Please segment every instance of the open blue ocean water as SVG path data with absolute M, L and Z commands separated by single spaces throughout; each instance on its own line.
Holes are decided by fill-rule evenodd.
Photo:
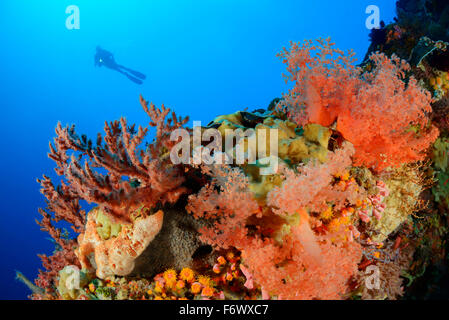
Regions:
M 284 66 L 275 54 L 290 42 L 330 36 L 340 49 L 355 49 L 357 59 L 363 59 L 369 44 L 365 9 L 371 4 L 380 8 L 380 18 L 387 23 L 394 19 L 395 0 L 381 0 L 310 1 L 302 0 L 185 0 L 181 1 L 163 0 L 0 0 L 0 220 L 0 299 L 25 299 L 30 292 L 23 284 L 15 280 L 15 270 L 19 270 L 30 279 L 35 278 L 41 265 L 38 253 L 52 254 L 54 246 L 34 221 L 40 217 L 36 209 L 45 205 L 36 180 L 44 174 L 55 177 L 54 164 L 47 156 L 49 142 L 54 136 L 54 128 L 59 120 L 62 124 L 75 123 L 78 131 L 94 138 L 103 128 L 104 122 L 126 117 L 130 123 L 147 125 L 148 118 L 139 104 L 139 94 L 158 105 L 163 103 L 181 115 L 189 115 L 190 119 L 207 123 L 218 115 L 245 109 L 266 108 L 273 98 L 281 96 L 288 88 L 282 77 Z M 113 53 L 117 63 L 146 74 L 143 84 L 137 84 L 118 72 L 93 65 L 97 45 Z M 74 4 L 79 10 L 79 29 L 68 29 L 65 22 L 70 15 L 65 9 Z

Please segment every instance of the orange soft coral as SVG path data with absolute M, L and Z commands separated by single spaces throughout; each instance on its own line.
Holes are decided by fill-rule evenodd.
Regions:
M 294 81 L 295 85 L 284 98 L 284 102 L 278 106 L 300 125 L 315 123 L 328 126 L 337 120 L 337 129 L 345 139 L 353 143 L 356 150 L 354 157 L 355 165 L 364 165 L 379 172 L 389 166 L 396 167 L 404 163 L 422 160 L 425 156 L 425 151 L 438 135 L 438 129 L 429 123 L 430 104 L 431 100 L 430 94 L 419 86 L 413 77 L 405 78 L 410 65 L 394 56 L 390 58 L 378 53 L 371 56 L 371 71 L 362 74 L 362 70 L 353 66 L 353 53 L 345 55 L 340 50 L 334 49 L 330 40 L 319 40 L 317 46 L 308 41 L 302 45 L 292 43 L 290 49 L 285 49 L 280 55 L 286 64 L 289 73 L 288 80 Z
M 363 191 L 361 187 L 354 185 L 344 190 L 340 188 L 339 184 L 334 184 L 333 180 L 335 176 L 344 172 L 351 164 L 351 157 L 354 152 L 353 146 L 346 142 L 342 147 L 329 155 L 328 162 L 323 164 L 311 163 L 301 167 L 297 168 L 297 172 L 289 170 L 285 171 L 285 179 L 282 185 L 273 189 L 267 196 L 267 203 L 276 214 L 285 217 L 288 226 L 287 230 L 278 234 L 276 241 L 269 239 L 262 241 L 256 238 L 242 253 L 242 257 L 254 275 L 254 279 L 266 290 L 275 295 L 290 299 L 333 299 L 342 298 L 349 288 L 347 284 L 351 277 L 357 271 L 357 266 L 361 258 L 361 249 L 359 244 L 350 240 L 349 231 L 342 226 L 326 233 L 318 233 L 314 231 L 314 226 L 320 223 L 306 212 L 319 212 L 331 204 L 337 209 L 342 208 L 344 204 L 356 202 Z
M 307 41 L 303 44 L 291 42 L 289 50 L 286 48 L 278 55 L 287 66 L 286 81 L 295 81 L 295 86 L 284 96 L 284 100 L 280 107 L 286 111 L 294 121 L 300 125 L 304 125 L 308 123 L 318 123 L 324 126 L 328 126 L 334 122 L 340 110 L 348 105 L 351 101 L 359 82 L 358 76 L 359 72 L 353 65 L 354 59 L 354 53 L 350 52 L 346 55 L 340 50 L 333 48 L 333 43 L 328 39 L 319 39 L 316 46 L 312 41 Z M 312 56 L 313 51 L 316 55 Z
M 256 240 L 242 252 L 242 259 L 252 274 L 255 282 L 259 284 L 272 295 L 276 296 L 280 299 L 342 299 L 349 290 L 348 282 L 356 272 L 358 264 L 362 256 L 361 246 L 357 243 L 331 239 L 331 235 L 316 236 L 316 242 L 319 246 L 320 254 L 318 262 L 310 257 L 305 251 L 303 243 L 291 236 L 285 237 L 282 247 L 267 239 L 264 241 Z
M 397 57 L 388 58 L 382 54 L 374 54 L 370 58 L 374 65 L 373 71 L 364 75 L 364 82 L 357 92 L 356 101 L 348 110 L 340 112 L 337 124 L 337 130 L 341 132 L 344 137 L 355 145 L 357 151 L 354 157 L 354 164 L 367 166 L 377 171 L 381 171 L 389 166 L 396 167 L 402 164 L 425 159 L 425 152 L 438 135 L 438 129 L 429 123 L 428 115 L 432 111 L 430 94 L 419 86 L 416 80 L 412 76 L 405 85 L 405 74 L 409 69 L 409 65 Z
M 355 190 L 341 191 L 338 185 L 333 186 L 333 178 L 335 174 L 344 172 L 346 168 L 351 165 L 352 145 L 347 142 L 342 148 L 330 154 L 328 162 L 324 164 L 311 163 L 298 169 L 298 172 L 286 171 L 287 176 L 282 186 L 271 191 L 267 200 L 268 207 L 261 209 L 248 188 L 247 179 L 238 168 L 216 167 L 207 173 L 212 176 L 212 183 L 201 190 L 198 194 L 190 196 L 187 209 L 196 216 L 214 220 L 214 227 L 202 229 L 202 240 L 222 248 L 234 247 L 241 251 L 245 270 L 254 277 L 254 282 L 260 285 L 272 296 L 291 299 L 333 299 L 340 298 L 348 291 L 347 282 L 356 270 L 361 257 L 360 244 L 346 240 L 350 238 L 341 233 L 346 231 L 337 230 L 333 233 L 319 234 L 314 229 L 316 222 L 310 217 L 305 208 L 317 210 L 332 201 L 336 207 L 343 205 L 352 194 L 358 194 Z M 269 221 L 275 229 L 271 234 L 264 232 Z M 297 213 L 300 221 L 289 218 Z

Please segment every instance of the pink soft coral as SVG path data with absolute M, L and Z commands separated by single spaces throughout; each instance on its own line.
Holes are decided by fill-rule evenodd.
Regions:
M 290 299 L 340 299 L 348 290 L 347 282 L 357 269 L 361 256 L 360 245 L 353 241 L 347 241 L 349 234 L 347 230 L 324 234 L 318 234 L 314 229 L 315 221 L 311 221 L 305 208 L 317 211 L 331 201 L 340 208 L 352 194 L 357 194 L 354 189 L 342 190 L 332 185 L 333 175 L 344 171 L 351 164 L 352 144 L 346 143 L 342 149 L 330 154 L 328 163 L 319 165 L 314 162 L 299 168 L 298 172 L 286 171 L 286 179 L 282 186 L 271 191 L 267 200 L 268 207 L 261 208 L 248 188 L 248 180 L 238 168 L 216 167 L 208 173 L 213 177 L 211 184 L 203 188 L 198 194 L 190 196 L 187 209 L 197 217 L 213 219 L 213 226 L 202 230 L 202 239 L 210 244 L 223 248 L 234 247 L 241 251 L 244 265 L 243 269 L 248 278 L 264 288 L 264 296 L 268 295 Z M 283 217 L 300 212 L 300 224 L 290 224 L 290 232 L 284 233 L 280 230 L 289 223 Z M 265 231 L 274 227 L 275 233 Z
M 351 240 L 351 230 L 340 227 L 337 231 L 319 234 L 315 232 L 313 228 L 319 222 L 310 217 L 307 211 L 318 212 L 326 208 L 331 202 L 336 210 L 349 203 L 355 203 L 363 191 L 357 191 L 355 185 L 344 190 L 340 189 L 338 184 L 333 184 L 334 176 L 345 171 L 351 164 L 351 157 L 354 152 L 353 146 L 346 142 L 342 148 L 330 154 L 328 162 L 323 164 L 318 164 L 313 162 L 298 168 L 296 172 L 289 170 L 285 171 L 285 179 L 282 185 L 273 189 L 268 195 L 267 204 L 272 207 L 273 212 L 282 216 L 290 216 L 297 214 L 300 222 L 290 224 L 290 232 L 285 235 L 282 240 L 282 245 L 267 239 L 263 242 L 259 240 L 254 241 L 242 254 L 256 281 L 273 294 L 292 299 L 333 299 L 342 298 L 348 290 L 348 282 L 357 270 L 357 266 L 361 258 L 361 246 L 356 242 Z
M 254 280 L 264 288 L 270 295 L 285 299 L 342 299 L 349 290 L 348 282 L 357 271 L 358 264 L 362 256 L 361 246 L 356 242 L 347 242 L 332 239 L 333 235 L 316 235 L 316 241 L 320 251 L 319 261 L 310 258 L 301 241 L 293 235 L 285 237 L 281 246 L 268 239 L 263 241 L 259 239 L 255 240 L 242 251 L 242 258 L 253 276 Z
M 291 119 L 302 125 L 309 123 L 317 123 L 328 127 L 337 119 L 337 129 L 345 139 L 353 143 L 355 147 L 354 164 L 367 166 L 379 172 L 389 166 L 396 167 L 402 164 L 424 159 L 425 151 L 438 135 L 438 129 L 430 124 L 428 116 L 432 109 L 430 105 L 431 99 L 430 94 L 419 86 L 413 77 L 406 79 L 406 73 L 410 68 L 408 64 L 397 57 L 388 58 L 384 54 L 376 53 L 370 57 L 372 71 L 361 74 L 363 70 L 353 67 L 353 54 L 344 55 L 341 51 L 334 49 L 330 40 L 318 40 L 318 46 L 309 41 L 302 45 L 292 43 L 290 50 L 284 49 L 280 56 L 287 65 L 289 75 L 287 79 L 296 83 L 286 96 L 284 101 L 279 107 L 288 113 Z M 312 55 L 316 50 L 316 56 Z
M 248 239 L 247 221 L 250 217 L 260 213 L 260 207 L 248 187 L 248 180 L 240 169 L 223 166 L 214 166 L 211 172 L 207 167 L 203 168 L 204 172 L 213 175 L 212 183 L 202 188 L 198 194 L 189 196 L 189 202 L 186 208 L 187 211 L 192 213 L 196 218 L 204 218 L 213 220 L 213 227 L 203 228 L 201 231 L 201 240 L 222 248 L 234 247 L 241 249 Z
M 345 143 L 342 148 L 330 153 L 327 163 L 321 164 L 311 162 L 304 166 L 297 167 L 297 172 L 290 170 L 285 171 L 285 180 L 282 186 L 274 188 L 267 196 L 267 203 L 272 207 L 274 212 L 278 214 L 294 214 L 298 209 L 307 207 L 313 211 L 317 212 L 325 210 L 328 206 L 326 202 L 333 202 L 336 209 L 340 209 L 348 199 L 353 203 L 360 198 L 359 192 L 355 190 L 359 187 L 354 185 L 344 190 L 340 190 L 338 185 L 334 187 L 331 183 L 335 175 L 344 172 L 347 168 L 351 166 L 351 157 L 354 153 L 354 147 L 349 143 Z

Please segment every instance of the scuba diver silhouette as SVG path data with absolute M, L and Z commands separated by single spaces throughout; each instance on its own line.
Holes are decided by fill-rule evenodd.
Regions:
M 104 66 L 107 68 L 114 70 L 124 75 L 129 79 L 134 82 L 138 84 L 142 84 L 146 76 L 139 72 L 120 65 L 115 62 L 113 54 L 105 50 L 98 46 L 96 48 L 96 53 L 94 58 L 95 62 L 95 66 L 100 66 L 98 67 Z

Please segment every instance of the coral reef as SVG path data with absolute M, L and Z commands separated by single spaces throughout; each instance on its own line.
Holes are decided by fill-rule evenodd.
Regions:
M 398 20 L 371 32 L 372 44 L 364 62 L 356 67 L 353 52 L 343 53 L 328 39 L 291 44 L 278 55 L 287 67 L 286 81 L 293 85 L 283 97 L 274 99 L 267 108 L 218 116 L 205 127 L 184 128 L 188 118 L 179 118 L 166 107 L 157 108 L 140 97 L 141 105 L 150 118 L 148 128 L 129 126 L 125 119 L 104 124 L 105 136 L 99 135 L 95 144 L 85 136 L 76 134 L 75 127 L 58 125 L 49 156 L 56 164 L 56 173 L 62 182 L 57 187 L 47 175 L 39 180 L 47 205 L 38 224 L 55 240 L 56 248 L 52 256 L 41 255 L 44 269 L 33 284 L 19 273 L 18 277 L 33 290 L 32 299 L 176 300 L 195 299 L 391 299 L 417 296 L 416 290 L 447 276 L 447 251 L 449 190 L 448 153 L 448 69 L 444 62 L 447 35 L 444 31 L 449 7 L 441 1 L 402 1 L 398 2 Z M 173 162 L 173 150 L 179 156 L 180 137 L 173 139 L 172 132 L 183 127 L 188 138 L 187 162 Z M 217 148 L 209 149 L 209 141 L 198 141 L 196 134 L 205 135 L 213 131 L 217 134 Z M 56 227 L 61 220 L 70 223 L 77 238 Z M 420 296 L 428 297 L 440 291 L 435 283 Z M 156 128 L 153 141 L 145 141 L 150 128 Z M 71 286 L 75 270 L 79 276 L 77 286 Z M 273 161 L 279 166 L 273 172 L 266 169 Z M 208 159 L 225 161 L 200 161 L 206 153 Z M 85 201 L 92 207 L 81 208 Z

